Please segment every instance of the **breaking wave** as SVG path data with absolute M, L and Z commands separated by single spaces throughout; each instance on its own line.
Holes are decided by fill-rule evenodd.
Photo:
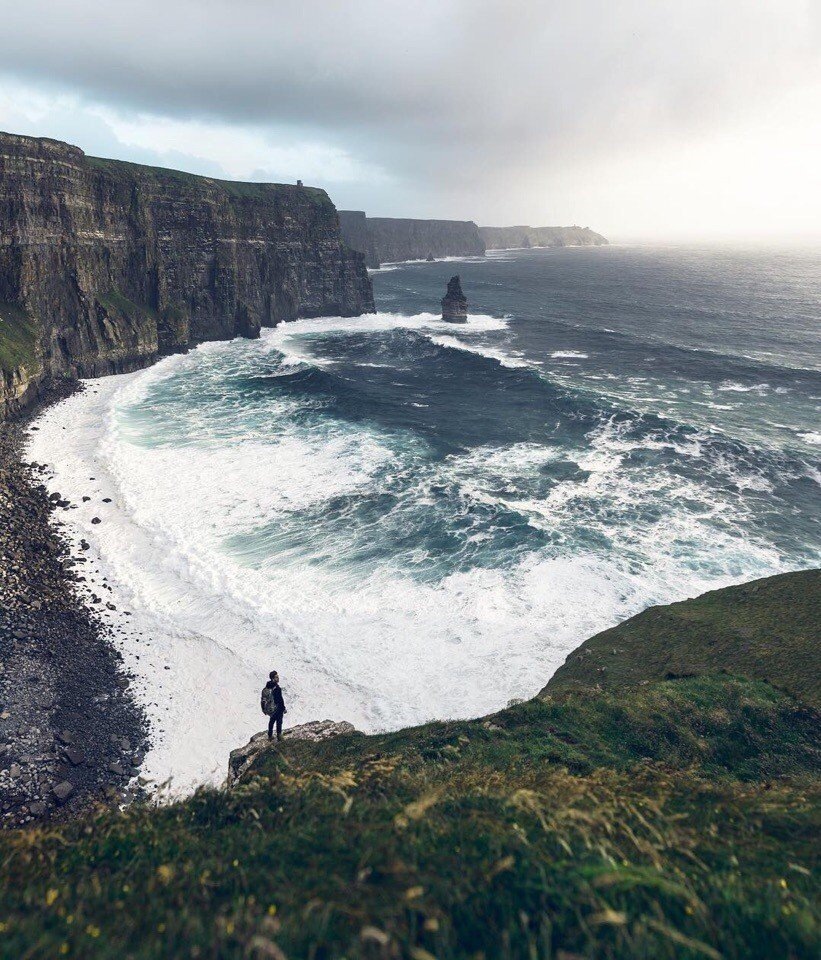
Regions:
M 530 340 L 514 336 L 511 317 L 477 316 L 457 328 L 431 313 L 379 313 L 369 317 L 307 320 L 265 331 L 260 340 L 207 345 L 138 373 L 90 381 L 86 391 L 47 411 L 31 438 L 31 456 L 52 466 L 52 484 L 78 508 L 67 513 L 71 535 L 91 543 L 89 594 L 105 585 L 117 611 L 107 613 L 151 720 L 155 739 L 143 773 L 159 783 L 173 775 L 178 790 L 222 778 L 226 754 L 259 726 L 257 699 L 261 678 L 275 666 L 284 678 L 291 723 L 328 716 L 352 721 L 363 730 L 394 728 L 435 718 L 480 715 L 538 691 L 579 641 L 650 605 L 811 562 L 818 555 L 811 522 L 799 506 L 818 496 L 817 464 L 787 449 L 737 440 L 688 416 L 706 401 L 696 382 L 613 374 L 587 364 L 546 366 L 550 361 L 604 355 L 597 341 L 588 349 L 544 349 L 536 327 Z M 716 389 L 755 397 L 768 391 L 725 379 Z M 803 439 L 812 449 L 818 435 L 805 429 Z M 572 379 L 583 366 L 589 379 Z

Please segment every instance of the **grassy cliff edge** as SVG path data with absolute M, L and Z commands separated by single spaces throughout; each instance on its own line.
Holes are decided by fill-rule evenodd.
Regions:
M 479 720 L 436 723 L 382 735 L 350 734 L 320 743 L 295 742 L 264 751 L 232 791 L 202 790 L 188 800 L 166 806 L 102 811 L 67 826 L 10 832 L 0 837 L 0 955 L 7 957 L 112 957 L 405 958 L 416 960 L 455 958 L 645 958 L 816 957 L 820 942 L 816 884 L 821 716 L 812 704 L 788 692 L 788 665 L 768 679 L 745 676 L 738 657 L 724 663 L 732 644 L 720 643 L 699 677 L 645 677 L 624 686 L 557 682 L 535 699 Z M 796 639 L 790 654 L 818 673 L 816 638 L 786 627 L 807 605 L 779 607 L 766 617 L 742 617 L 744 638 L 762 648 L 774 622 Z M 818 604 L 820 578 L 788 573 L 764 593 L 780 606 L 788 586 Z M 733 621 L 733 593 L 706 594 L 724 624 Z
M 616 690 L 643 681 L 700 675 L 718 671 L 761 679 L 821 709 L 821 671 L 819 667 L 819 636 L 821 632 L 821 570 L 807 570 L 763 579 L 706 593 L 692 600 L 649 608 L 636 616 L 585 641 L 569 656 L 541 693 L 546 694 L 563 689 L 604 687 Z

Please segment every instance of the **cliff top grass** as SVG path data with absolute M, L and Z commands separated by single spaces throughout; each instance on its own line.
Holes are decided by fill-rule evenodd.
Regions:
M 0 301 L 0 369 L 10 372 L 22 366 L 30 370 L 37 366 L 36 351 L 37 334 L 34 322 L 20 307 Z
M 205 958 L 473 958 L 731 958 L 815 957 L 821 943 L 813 872 L 817 858 L 819 714 L 763 683 L 724 676 L 651 683 L 624 694 L 573 692 L 516 706 L 481 721 L 438 723 L 390 734 L 344 736 L 323 743 L 287 742 L 265 750 L 233 791 L 204 790 L 172 806 L 96 812 L 72 824 L 6 833 L 0 839 L 0 957 Z
M 543 690 L 547 693 L 578 686 L 588 689 L 597 685 L 615 689 L 644 680 L 697 675 L 719 670 L 765 680 L 779 688 L 803 698 L 817 708 L 821 707 L 821 633 L 821 570 L 808 570 L 776 576 L 704 594 L 694 599 L 653 608 L 591 638 L 572 653 Z
M 118 160 L 86 156 L 86 161 L 93 167 L 117 176 L 125 175 L 131 178 L 149 177 L 172 180 L 183 186 L 199 188 L 206 184 L 218 187 L 234 198 L 264 200 L 279 194 L 303 195 L 314 203 L 321 205 L 331 204 L 330 198 L 324 189 L 307 186 L 300 187 L 293 184 L 233 181 L 193 174 L 170 168 L 159 167 Z
M 161 957 L 341 960 L 495 960 L 644 958 L 648 960 L 815 958 L 821 946 L 817 871 L 821 822 L 821 714 L 811 706 L 761 680 L 715 673 L 690 678 L 645 680 L 619 689 L 561 688 L 483 719 L 435 723 L 377 736 L 354 734 L 319 743 L 287 740 L 260 753 L 232 791 L 202 790 L 182 803 L 90 812 L 76 822 L 0 834 L 0 957 L 156 958 Z M 805 606 L 782 606 L 779 622 L 797 620 L 790 635 L 800 636 Z M 722 608 L 727 619 L 738 602 L 743 623 L 747 601 L 732 587 Z M 818 579 L 790 573 L 782 585 L 802 585 L 817 598 Z M 771 604 L 793 595 L 766 587 Z M 731 645 L 712 649 L 715 670 Z

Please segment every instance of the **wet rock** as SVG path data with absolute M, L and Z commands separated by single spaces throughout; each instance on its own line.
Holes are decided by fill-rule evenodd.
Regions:
M 82 764 L 85 759 L 85 754 L 79 747 L 70 746 L 64 752 L 66 757 L 72 765 L 76 766 Z
M 65 803 L 74 791 L 73 785 L 68 781 L 63 781 L 52 787 L 52 791 L 58 803 Z
M 446 295 L 442 300 L 442 319 L 451 322 L 467 322 L 467 300 L 462 290 L 459 276 L 457 275 L 452 277 L 448 284 Z

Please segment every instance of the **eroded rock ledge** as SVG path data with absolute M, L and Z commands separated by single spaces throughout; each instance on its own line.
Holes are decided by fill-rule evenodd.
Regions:
M 238 782 L 252 765 L 257 756 L 270 745 L 275 746 L 275 741 L 270 741 L 266 730 L 254 735 L 246 745 L 232 751 L 229 758 L 228 775 L 226 784 L 229 789 Z M 308 722 L 283 731 L 283 738 L 289 740 L 303 740 L 315 742 L 342 735 L 348 735 L 358 732 L 352 724 L 346 721 L 321 720 Z

